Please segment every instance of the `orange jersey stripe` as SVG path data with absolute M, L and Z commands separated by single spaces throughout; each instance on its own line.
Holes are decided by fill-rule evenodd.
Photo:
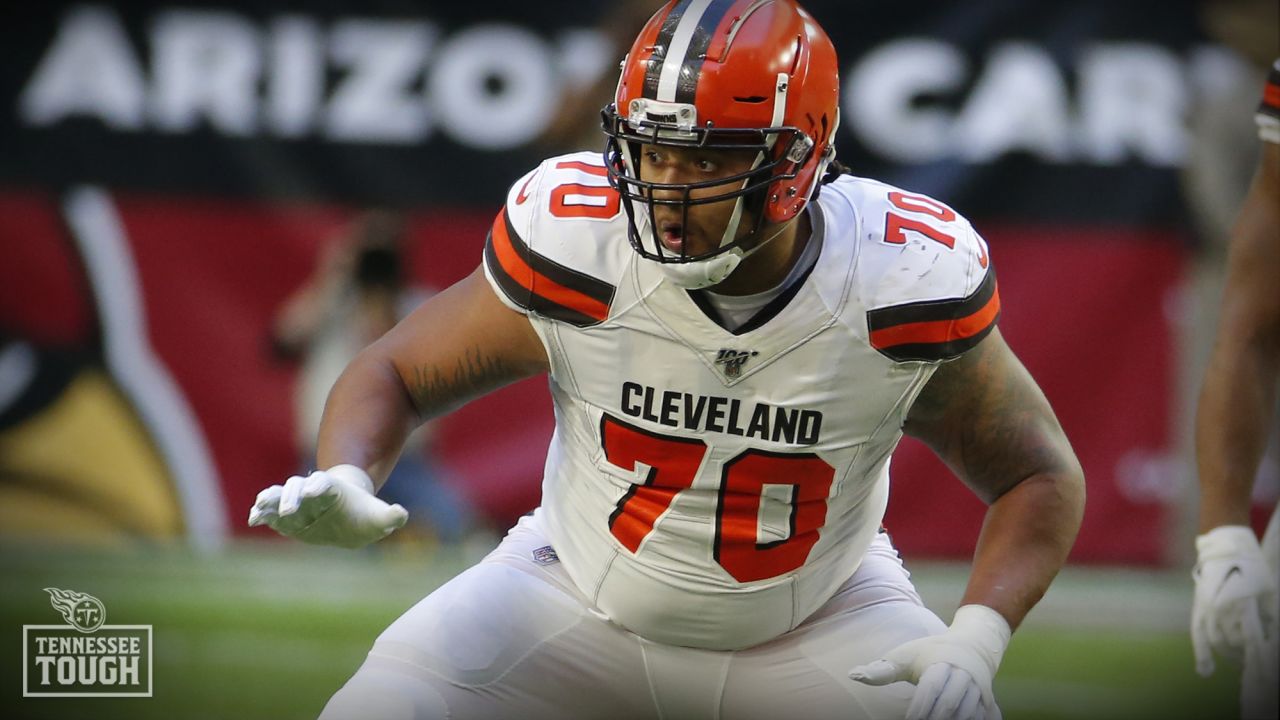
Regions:
M 602 322 L 608 316 L 608 305 L 577 291 L 560 284 L 535 271 L 520 255 L 515 248 L 506 226 L 506 211 L 504 207 L 500 212 L 492 228 L 493 243 L 498 260 L 507 274 L 523 287 L 533 293 L 564 307 L 570 308 Z
M 942 343 L 960 340 L 978 334 L 988 327 L 998 314 L 1000 307 L 998 286 L 993 293 L 991 299 L 980 309 L 965 317 L 952 320 L 947 320 L 911 323 L 889 327 L 871 332 L 871 344 L 877 348 L 887 348 L 901 345 Z

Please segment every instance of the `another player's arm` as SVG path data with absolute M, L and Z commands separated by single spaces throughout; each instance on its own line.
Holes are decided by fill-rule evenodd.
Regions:
M 938 368 L 909 412 L 904 432 L 924 441 L 988 506 L 962 605 L 979 604 L 995 609 L 1015 629 L 1046 590 L 1064 563 L 1082 522 L 1085 494 L 1083 472 L 1045 396 L 996 330 L 964 355 Z
M 354 256 L 352 245 L 346 239 L 329 245 L 323 252 L 319 265 L 307 281 L 287 299 L 274 318 L 271 336 L 272 349 L 282 358 L 298 359 L 306 350 L 341 297 L 352 271 Z
M 517 380 L 546 371 L 548 364 L 545 350 L 526 316 L 511 310 L 499 300 L 480 268 L 463 280 L 428 300 L 387 334 L 360 353 L 339 378 L 327 400 L 319 434 L 317 467 L 326 468 L 345 463 L 365 469 L 378 487 L 386 480 L 409 432 L 419 423 L 454 409 L 472 399 Z
M 1252 484 L 1264 451 L 1276 401 L 1277 379 L 1280 374 L 1280 261 L 1280 145 L 1264 141 L 1262 158 L 1233 230 L 1220 321 L 1200 399 L 1196 419 L 1196 444 L 1201 498 L 1198 532 L 1204 533 L 1223 525 L 1248 526 Z

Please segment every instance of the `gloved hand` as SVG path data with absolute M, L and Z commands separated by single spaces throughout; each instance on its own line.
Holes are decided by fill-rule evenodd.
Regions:
M 310 543 L 357 548 L 379 540 L 405 524 L 409 513 L 399 504 L 389 504 L 375 497 L 372 480 L 363 470 L 353 465 L 342 464 L 323 471 L 316 471 L 305 477 L 291 476 L 283 486 L 274 485 L 260 492 L 249 514 L 248 525 L 255 526 L 266 524 L 281 534 Z
M 999 720 L 1001 714 L 992 693 L 992 681 L 1011 636 L 1009 624 L 998 612 L 986 606 L 973 604 L 959 608 L 950 627 L 944 633 L 911 641 L 890 650 L 881 659 L 851 669 L 849 675 L 853 680 L 877 686 L 906 680 L 917 685 L 906 714 L 906 720 Z
M 1277 619 L 1274 615 L 1277 587 L 1253 531 L 1246 526 L 1220 526 L 1196 538 L 1198 561 L 1192 574 L 1195 584 L 1191 631 L 1197 673 L 1207 678 L 1215 671 L 1214 653 L 1240 661 L 1247 655 L 1263 658 L 1270 654 L 1265 638 L 1277 631 Z

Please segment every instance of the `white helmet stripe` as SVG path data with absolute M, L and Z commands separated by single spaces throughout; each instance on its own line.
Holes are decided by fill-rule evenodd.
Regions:
M 789 77 L 787 73 L 778 73 L 776 79 L 773 111 L 771 121 L 771 127 L 777 127 L 781 124 L 785 116 L 787 95 L 789 86 Z
M 674 102 L 682 67 L 690 44 L 701 19 L 713 0 L 693 0 L 684 12 L 675 30 L 670 45 L 666 50 L 660 75 L 656 99 L 661 101 Z

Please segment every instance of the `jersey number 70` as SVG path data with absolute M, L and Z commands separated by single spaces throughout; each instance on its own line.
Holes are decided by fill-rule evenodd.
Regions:
M 738 582 L 758 581 L 787 573 L 804 565 L 826 520 L 827 500 L 836 470 L 813 453 L 780 453 L 749 449 L 723 463 L 718 496 L 713 557 Z M 606 459 L 615 466 L 634 471 L 638 462 L 649 467 L 644 484 L 635 485 L 620 499 L 609 520 L 611 533 L 634 554 L 679 493 L 691 487 L 708 447 L 702 440 L 651 433 L 605 414 L 600 428 Z M 791 486 L 789 534 L 784 539 L 759 543 L 760 511 L 766 485 Z

